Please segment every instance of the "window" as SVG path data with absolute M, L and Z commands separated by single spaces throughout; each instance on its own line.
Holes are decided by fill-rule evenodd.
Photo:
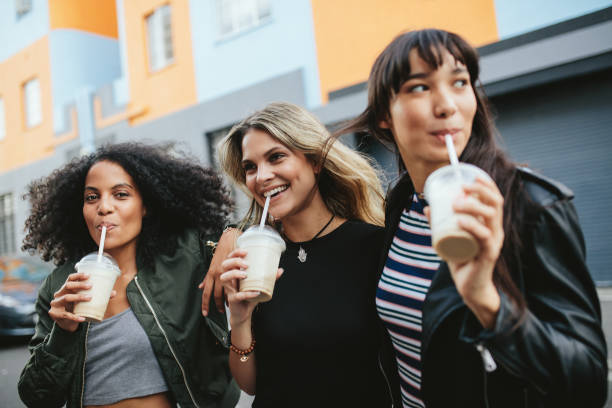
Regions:
M 231 195 L 235 202 L 233 217 L 232 215 L 233 221 L 237 221 L 241 219 L 247 211 L 250 205 L 251 200 L 236 184 L 232 183 L 228 176 L 224 173 L 221 170 L 217 152 L 217 147 L 220 142 L 231 129 L 231 126 L 227 127 L 206 133 L 205 137 L 207 141 L 209 149 L 209 166 L 220 172 L 225 182 L 225 184 L 231 192 Z
M 17 17 L 20 18 L 22 17 L 31 11 L 32 7 L 32 0 L 15 0 L 15 8 Z
M 42 115 L 41 96 L 39 80 L 35 78 L 29 81 L 24 84 L 24 94 L 25 112 L 26 126 L 29 128 L 39 125 L 42 121 Z
M 148 40 L 149 62 L 150 70 L 153 72 L 161 69 L 170 64 L 173 60 L 172 32 L 171 19 L 171 8 L 168 4 L 157 8 L 152 14 L 147 16 L 146 20 Z
M 0 140 L 4 139 L 6 135 L 6 131 L 5 112 L 4 101 L 2 97 L 0 97 Z
M 16 252 L 14 225 L 14 211 L 12 194 L 8 194 L 0 195 L 0 254 L 7 254 Z
M 219 37 L 225 37 L 259 25 L 268 20 L 271 16 L 271 11 L 270 0 L 217 0 L 218 33 Z

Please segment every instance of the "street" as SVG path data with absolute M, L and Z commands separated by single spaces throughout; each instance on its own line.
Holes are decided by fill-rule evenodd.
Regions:
M 17 338 L 13 339 L 0 339 L 0 401 L 2 401 L 2 407 L 11 408 L 26 407 L 21 402 L 17 392 L 17 382 L 20 373 L 28 357 L 27 344 L 28 338 Z
M 27 338 L 18 338 L 16 339 L 0 339 L 0 401 L 2 401 L 2 408 L 19 408 L 24 407 L 19 398 L 16 385 L 20 373 L 28 357 L 27 344 Z M 609 353 L 612 348 L 612 288 L 607 288 L 598 290 L 602 308 L 602 322 L 606 336 Z M 243 394 L 236 408 L 248 408 L 252 399 L 245 394 Z M 612 375 L 608 376 L 608 396 L 612 395 Z M 612 399 L 609 397 L 605 408 L 612 408 Z M 612 368 L 612 358 L 609 358 L 608 366 Z

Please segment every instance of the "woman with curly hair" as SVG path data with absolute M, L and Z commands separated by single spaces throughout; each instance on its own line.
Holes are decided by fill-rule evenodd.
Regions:
M 222 168 L 251 198 L 251 208 L 242 223 L 244 227 L 259 221 L 266 198 L 270 196 L 268 222 L 276 227 L 284 238 L 287 248 L 280 260 L 283 276 L 277 281 L 272 299 L 264 304 L 254 299 L 260 292 L 237 292 L 238 282 L 248 274 L 245 250 L 233 250 L 223 262 L 221 280 L 225 288 L 230 311 L 231 339 L 230 368 L 240 387 L 249 394 L 255 394 L 254 407 L 390 407 L 390 389 L 379 361 L 379 352 L 386 335 L 375 313 L 374 300 L 377 261 L 381 250 L 382 228 L 382 191 L 377 173 L 366 158 L 338 141 L 329 145 L 329 133 L 317 119 L 303 108 L 287 103 L 273 103 L 254 113 L 232 128 L 219 147 L 219 157 Z M 216 257 L 228 249 L 218 247 Z
M 89 155 L 74 160 L 45 178 L 31 183 L 27 195 L 33 208 L 26 222 L 27 233 L 22 249 L 40 253 L 45 261 L 54 260 L 58 266 L 41 286 L 36 306 L 39 321 L 29 347 L 31 356 L 21 375 L 18 388 L 22 400 L 30 407 L 88 406 L 165 408 L 170 407 L 233 407 L 240 395 L 228 371 L 226 317 L 215 309 L 206 317 L 201 315 L 197 281 L 206 273 L 210 256 L 204 242 L 219 233 L 229 212 L 231 202 L 219 176 L 189 159 L 169 155 L 163 146 L 128 143 L 106 146 Z M 91 323 L 72 313 L 75 303 L 90 300 L 88 296 L 79 292 L 91 287 L 84 273 L 74 273 L 75 262 L 98 247 L 103 226 L 107 229 L 104 250 L 116 260 L 121 271 L 102 322 Z

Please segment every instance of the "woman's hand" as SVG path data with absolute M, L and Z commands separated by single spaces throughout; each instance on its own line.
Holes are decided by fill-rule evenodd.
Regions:
M 229 228 L 224 231 L 217 244 L 207 273 L 203 281 L 199 284 L 198 288 L 203 289 L 202 296 L 202 302 L 201 307 L 203 316 L 208 316 L 211 293 L 214 294 L 214 298 L 216 306 L 219 312 L 225 313 L 224 303 L 225 299 L 224 287 L 219 279 L 223 271 L 221 264 L 226 259 L 230 252 L 234 249 L 236 240 L 241 232 L 236 228 Z
M 456 213 L 470 214 L 474 217 L 459 218 L 459 226 L 474 236 L 480 245 L 480 251 L 475 258 L 465 262 L 447 262 L 457 289 L 466 304 L 474 313 L 484 327 L 489 328 L 493 327 L 500 305 L 500 298 L 493 281 L 493 272 L 501 251 L 504 239 L 503 220 L 503 208 L 504 200 L 497 186 L 493 181 L 477 178 L 474 183 L 463 187 L 464 195 L 453 202 L 453 208 Z
M 260 292 L 251 291 L 239 292 L 239 280 L 246 278 L 247 274 L 245 271 L 248 266 L 244 259 L 247 253 L 244 249 L 236 249 L 229 254 L 227 258 L 221 264 L 223 272 L 220 278 L 225 290 L 230 311 L 230 326 L 234 328 L 250 321 L 254 308 L 258 302 L 253 300 L 260 295 Z M 278 268 L 276 280 L 280 277 L 283 271 L 282 268 Z
M 79 323 L 85 321 L 85 318 L 73 314 L 74 304 L 78 302 L 90 300 L 92 296 L 78 293 L 81 291 L 91 288 L 91 284 L 87 281 L 90 275 L 83 273 L 74 273 L 69 275 L 63 286 L 54 294 L 54 298 L 50 303 L 49 315 L 56 323 L 59 327 L 67 331 L 72 332 L 77 330 Z

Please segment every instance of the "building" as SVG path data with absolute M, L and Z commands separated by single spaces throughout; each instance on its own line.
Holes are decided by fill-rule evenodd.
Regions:
M 330 127 L 361 112 L 366 102 L 365 81 L 374 58 L 393 37 L 404 30 L 436 26 L 460 33 L 480 50 L 483 70 L 482 81 L 498 112 L 498 125 L 508 150 L 515 159 L 567 184 L 577 195 L 576 203 L 587 240 L 589 265 L 599 285 L 612 285 L 612 274 L 605 267 L 612 259 L 606 246 L 612 243 L 612 224 L 604 212 L 612 197 L 612 163 L 607 157 L 612 151 L 612 138 L 608 137 L 612 122 L 612 0 L 559 1 L 499 0 L 410 0 L 131 0 L 21 0 L 0 3 L 0 37 L 6 45 L 0 52 L 0 253 L 18 251 L 28 207 L 20 198 L 29 181 L 45 175 L 68 160 L 103 143 L 135 140 L 155 142 L 168 140 L 215 166 L 214 145 L 229 127 L 249 113 L 271 101 L 283 100 L 306 106 Z M 396 171 L 391 155 L 370 138 L 354 136 L 346 141 L 376 157 L 391 179 Z

